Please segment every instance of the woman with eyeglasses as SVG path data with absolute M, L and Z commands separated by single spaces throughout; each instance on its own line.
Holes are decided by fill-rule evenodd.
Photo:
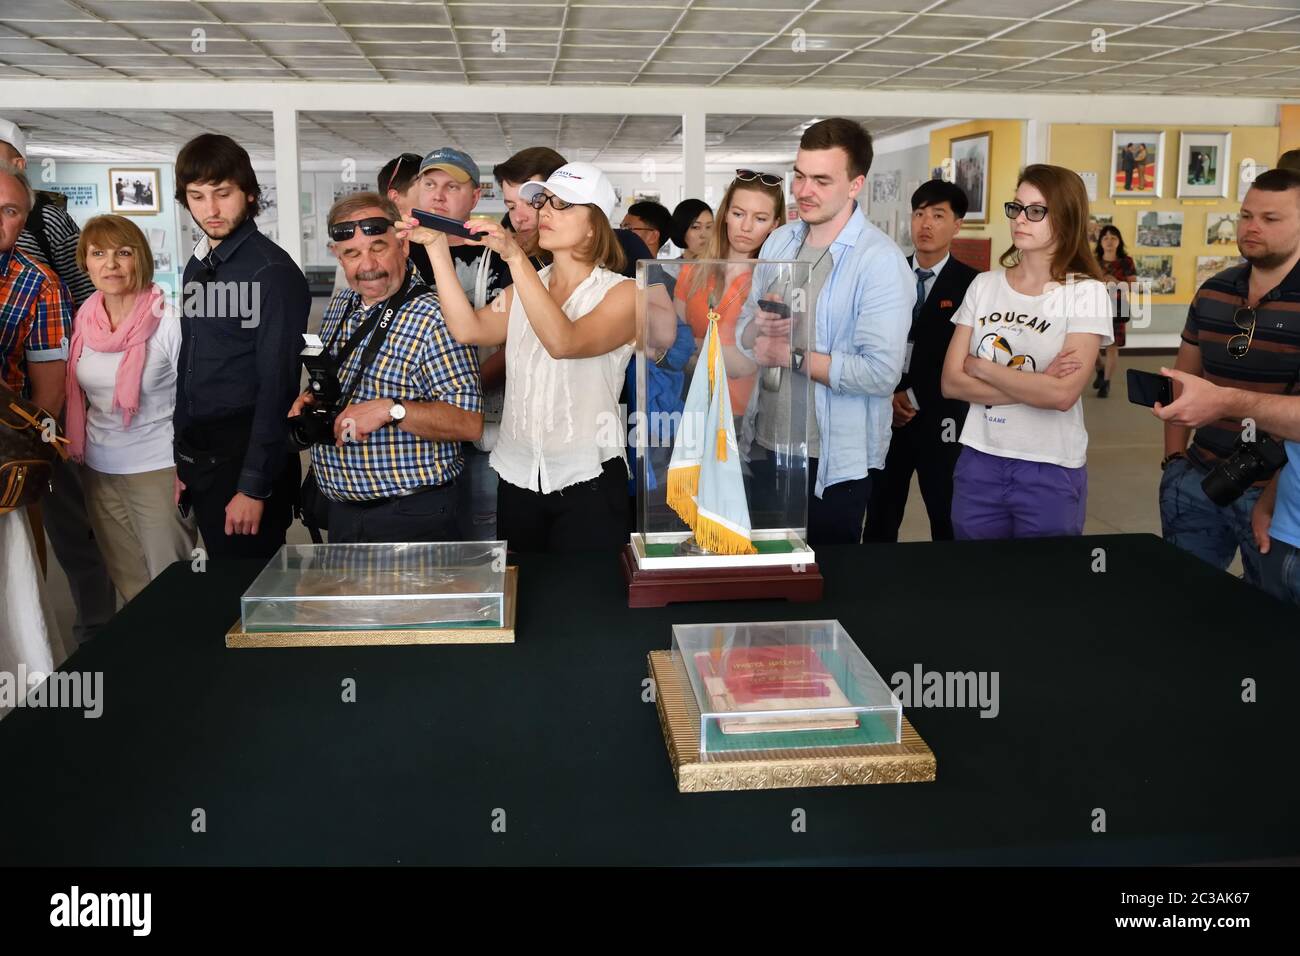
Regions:
M 1112 342 L 1112 313 L 1109 294 L 1087 238 L 1088 202 L 1082 179 L 1070 169 L 1035 163 L 1022 171 L 1013 202 L 1004 203 L 1013 242 L 1000 258 L 1001 268 L 977 275 L 952 321 L 957 326 L 943 365 L 943 395 L 972 403 L 960 437 L 963 447 L 955 469 L 952 516 L 955 538 L 972 539 L 1078 535 L 1083 531 L 1087 492 L 1086 458 L 1087 440 L 1081 398 L 1100 348 Z
M 675 208 L 672 214 L 672 242 L 683 250 L 680 258 L 686 260 L 701 258 L 714 228 L 714 214 L 708 204 L 698 199 L 691 198 L 682 201 Z
M 555 552 L 620 549 L 629 541 L 625 436 L 619 411 L 619 398 L 635 335 L 634 283 L 619 275 L 624 255 L 608 219 L 618 202 L 611 184 L 601 171 L 589 163 L 569 163 L 555 171 L 545 182 L 530 181 L 519 187 L 519 198 L 539 209 L 538 241 L 553 262 L 538 272 L 512 235 L 499 224 L 472 220 L 464 224 L 509 266 L 513 282 L 489 305 L 476 311 L 460 289 L 444 234 L 422 227 L 413 219 L 400 223 L 399 234 L 427 246 L 448 330 L 463 345 L 506 345 L 506 392 L 500 434 L 489 461 L 498 475 L 498 534 L 516 551 Z
M 1112 291 L 1114 344 L 1103 350 L 1104 355 L 1097 363 L 1096 376 L 1091 386 L 1097 390 L 1099 398 L 1108 398 L 1110 385 L 1117 363 L 1119 349 L 1126 344 L 1125 326 L 1129 320 L 1129 291 L 1137 279 L 1134 261 L 1127 253 L 1120 229 L 1108 223 L 1101 229 L 1093 252 Z
M 690 326 L 695 339 L 696 357 L 707 331 L 709 311 L 714 310 L 719 314 L 719 331 L 728 378 L 730 404 L 734 416 L 742 416 L 749 401 L 756 379 L 757 365 L 736 348 L 735 339 L 737 319 L 750 291 L 752 268 L 749 264 L 756 259 L 765 240 L 782 223 L 785 204 L 782 177 L 741 168 L 726 190 L 718 209 L 723 221 L 713 232 L 699 259 L 732 261 L 735 265 L 706 267 L 695 265 L 682 265 L 675 290 L 675 299 L 678 312 Z

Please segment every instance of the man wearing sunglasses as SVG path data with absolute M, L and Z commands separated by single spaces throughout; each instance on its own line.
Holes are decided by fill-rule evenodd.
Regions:
M 1278 553 L 1292 554 L 1300 544 L 1300 435 L 1294 423 L 1300 415 L 1300 284 L 1300 173 L 1276 168 L 1257 177 L 1242 203 L 1237 242 L 1245 263 L 1216 274 L 1200 287 L 1190 307 L 1174 371 L 1176 401 L 1155 412 L 1165 423 L 1165 456 L 1159 493 L 1164 539 L 1224 570 L 1240 548 L 1246 580 L 1280 594 Z M 1249 419 L 1255 431 L 1285 437 L 1289 464 L 1270 480 L 1259 480 L 1228 506 L 1215 505 L 1201 488 L 1202 479 L 1223 459 L 1230 456 Z M 1289 560 L 1291 600 L 1300 595 L 1300 574 Z M 1189 427 L 1197 429 L 1188 444 Z
M 460 540 L 456 484 L 463 467 L 461 443 L 481 436 L 483 419 L 476 357 L 472 349 L 454 342 L 445 326 L 435 292 L 424 284 L 408 261 L 408 241 L 398 239 L 393 227 L 400 213 L 390 201 L 370 191 L 340 198 L 328 213 L 329 233 L 351 289 L 333 298 L 322 321 L 321 339 L 339 363 L 337 377 L 342 394 L 334 423 L 334 441 L 311 445 L 312 466 L 317 485 L 327 500 L 330 543 L 442 541 Z M 289 414 L 295 417 L 314 401 L 310 389 L 299 396 Z

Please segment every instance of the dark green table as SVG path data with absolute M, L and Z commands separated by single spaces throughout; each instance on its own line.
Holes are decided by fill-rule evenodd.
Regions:
M 20 710 L 0 722 L 0 763 L 10 775 L 0 792 L 1 864 L 733 863 L 764 862 L 1171 864 L 1300 856 L 1295 733 L 1300 724 L 1300 613 L 1146 536 L 1103 536 L 1078 539 L 825 548 L 820 554 L 827 596 L 815 606 L 770 602 L 694 604 L 630 611 L 614 556 L 520 557 L 518 644 L 495 646 L 229 650 L 222 641 L 256 565 L 212 562 L 203 574 L 175 564 L 64 667 L 104 673 L 104 714 L 94 721 L 72 711 Z M 641 700 L 647 650 L 669 647 L 672 622 L 839 618 L 885 678 L 899 670 L 998 671 L 1000 716 L 983 720 L 976 709 L 911 709 L 910 718 L 938 756 L 938 781 L 928 784 L 682 795 L 676 792 L 653 704 Z M 1241 702 L 1244 678 L 1258 681 L 1258 703 Z M 342 703 L 342 681 L 356 679 L 357 702 Z M 195 807 L 206 811 L 207 833 L 190 830 Z M 1092 832 L 1095 807 L 1106 812 L 1106 833 Z M 1093 572 L 1095 548 L 1105 549 L 1106 573 Z M 794 811 L 804 810 L 806 833 L 791 830 Z

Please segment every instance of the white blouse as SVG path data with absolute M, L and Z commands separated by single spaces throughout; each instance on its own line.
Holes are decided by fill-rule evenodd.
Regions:
M 112 408 L 116 375 L 123 353 L 100 353 L 86 343 L 76 368 L 77 380 L 88 401 L 86 419 L 85 464 L 104 474 L 134 474 L 173 468 L 173 416 L 181 339 L 181 326 L 174 310 L 168 307 L 155 331 L 146 344 L 146 359 L 140 387 L 139 409 L 128 428 L 124 427 L 122 410 Z
M 626 367 L 634 348 L 630 342 L 600 356 L 575 359 L 553 359 L 536 335 L 516 293 L 509 312 L 506 345 L 507 374 L 500 435 L 489 461 L 502 480 L 518 487 L 547 494 L 600 476 L 604 462 L 616 456 L 627 460 L 619 403 Z M 574 291 L 561 309 L 572 322 L 593 310 L 624 277 L 598 266 Z M 543 284 L 549 288 L 551 265 L 538 272 Z

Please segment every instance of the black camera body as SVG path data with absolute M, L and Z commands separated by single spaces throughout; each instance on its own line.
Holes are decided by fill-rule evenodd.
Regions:
M 1202 488 L 1211 501 L 1221 507 L 1231 504 L 1256 482 L 1270 478 L 1287 460 L 1285 446 L 1267 434 L 1262 434 L 1257 441 L 1245 442 L 1239 437 L 1236 442 L 1232 454 L 1224 459 L 1209 472 L 1202 482 Z
M 341 409 L 339 405 L 342 389 L 339 381 L 337 364 L 322 343 L 313 336 L 306 336 L 308 343 L 299 355 L 308 376 L 308 388 L 315 402 L 304 407 L 302 413 L 289 419 L 290 438 L 295 446 L 305 449 L 317 444 L 333 444 L 335 440 L 334 430 L 336 418 Z

